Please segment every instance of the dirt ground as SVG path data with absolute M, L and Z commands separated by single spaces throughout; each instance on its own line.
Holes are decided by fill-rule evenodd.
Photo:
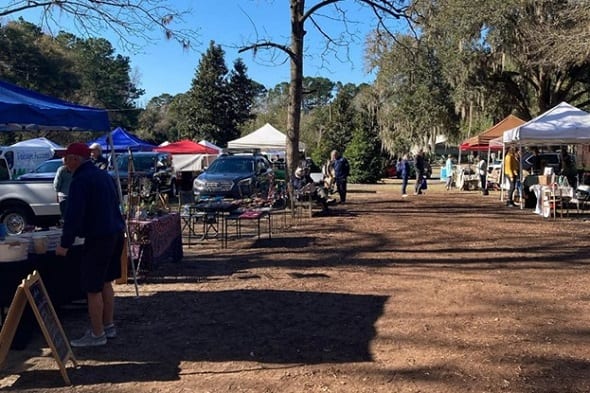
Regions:
M 220 249 L 215 239 L 186 250 L 182 263 L 165 264 L 139 281 L 140 296 L 136 299 L 133 285 L 118 285 L 117 316 L 120 337 L 99 348 L 74 350 L 80 368 L 67 368 L 75 387 L 66 387 L 40 334 L 24 351 L 11 351 L 0 377 L 1 390 L 27 392 L 410 392 L 590 392 L 590 255 L 590 216 L 576 215 L 556 220 L 544 219 L 527 210 L 503 207 L 496 192 L 484 197 L 475 192 L 445 191 L 434 179 L 426 195 L 402 198 L 398 181 L 370 186 L 350 185 L 349 202 L 335 207 L 331 216 L 309 218 L 273 235 L 272 239 L 230 241 L 228 249 Z M 82 333 L 87 320 L 84 307 L 62 311 L 60 318 L 70 339 Z

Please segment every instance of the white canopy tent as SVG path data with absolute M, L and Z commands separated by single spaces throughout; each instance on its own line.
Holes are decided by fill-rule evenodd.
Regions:
M 563 102 L 531 120 L 519 126 L 504 132 L 502 139 L 504 146 L 503 156 L 505 156 L 506 145 L 514 145 L 521 151 L 523 146 L 571 145 L 590 144 L 590 114 L 565 102 Z M 520 173 L 522 178 L 522 162 L 520 160 Z M 504 170 L 504 161 L 502 167 L 502 177 Z M 503 200 L 503 191 L 500 198 Z
M 228 142 L 228 149 L 251 149 L 256 148 L 265 151 L 270 151 L 285 150 L 287 141 L 286 135 L 267 122 L 265 125 L 253 132 L 245 136 Z M 299 150 L 301 151 L 305 150 L 305 146 L 301 141 L 299 144 Z
M 208 166 L 219 156 L 214 154 L 173 154 L 173 165 L 175 172 L 182 172 L 186 171 L 191 172 L 196 172 L 201 171 Z
M 557 145 L 580 144 L 590 144 L 590 114 L 565 102 L 563 102 L 524 124 L 504 132 L 503 137 L 504 144 L 528 145 Z
M 220 147 L 204 139 L 198 142 L 198 143 L 202 145 L 216 150 L 220 153 L 221 153 L 223 149 Z
M 13 147 L 18 147 L 22 146 L 29 147 L 46 147 L 51 149 L 55 151 L 56 150 L 63 149 L 65 148 L 48 139 L 44 137 L 38 137 L 40 138 L 35 138 L 15 143 L 16 144 L 10 145 Z

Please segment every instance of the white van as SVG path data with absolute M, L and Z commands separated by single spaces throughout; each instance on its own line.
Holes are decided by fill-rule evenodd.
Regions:
M 7 169 L 8 177 L 5 173 L 3 177 L 7 177 L 9 179 L 4 178 L 0 180 L 4 180 L 15 179 L 22 174 L 27 173 L 33 170 L 42 163 L 54 157 L 54 150 L 48 146 L 0 146 L 0 160 L 5 162 L 0 167 Z

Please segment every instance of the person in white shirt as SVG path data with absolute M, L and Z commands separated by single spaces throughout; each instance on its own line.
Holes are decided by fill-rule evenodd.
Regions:
M 487 185 L 487 164 L 486 160 L 482 157 L 480 157 L 477 166 L 478 173 L 480 180 L 481 187 L 481 191 L 483 195 L 487 195 L 488 194 Z
M 453 165 L 452 156 L 453 155 L 449 154 L 445 163 L 446 177 L 447 175 L 446 182 L 446 190 L 450 190 L 452 186 L 453 180 Z

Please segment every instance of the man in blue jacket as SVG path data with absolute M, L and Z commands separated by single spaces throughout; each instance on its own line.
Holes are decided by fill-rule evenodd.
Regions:
M 343 157 L 341 155 L 336 149 L 331 152 L 331 158 L 334 171 L 335 182 L 336 186 L 340 199 L 339 203 L 343 204 L 346 202 L 347 184 L 347 178 L 349 175 L 350 170 L 348 161 Z
M 116 330 L 114 324 L 114 293 L 112 281 L 120 277 L 121 273 L 120 259 L 124 242 L 124 223 L 114 182 L 108 172 L 98 169 L 90 159 L 90 150 L 84 143 L 73 143 L 68 146 L 65 155 L 65 164 L 72 175 L 60 244 L 55 251 L 57 255 L 65 256 L 77 237 L 85 238 L 81 268 L 81 287 L 87 294 L 88 306 L 91 328 L 79 339 L 70 341 L 73 347 L 83 347 L 105 345 L 108 338 L 116 338 Z

